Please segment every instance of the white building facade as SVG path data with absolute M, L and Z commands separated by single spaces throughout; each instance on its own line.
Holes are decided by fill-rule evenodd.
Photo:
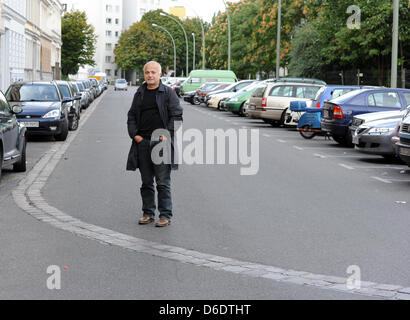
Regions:
M 69 0 L 64 0 L 67 4 L 67 10 L 78 10 L 86 12 L 88 23 L 94 26 L 97 37 L 96 51 L 94 57 L 96 65 L 94 67 L 86 66 L 80 69 L 78 77 L 83 78 L 97 71 L 106 73 L 108 80 L 112 81 L 119 78 L 123 78 L 124 74 L 120 68 L 115 64 L 115 59 L 114 50 L 119 40 L 121 33 L 135 23 L 139 21 L 146 12 L 160 8 L 162 0 Z
M 8 88 L 11 83 L 18 81 L 30 81 L 60 79 L 61 51 L 61 27 L 62 5 L 58 0 L 2 0 L 0 3 L 1 10 L 0 35 L 0 89 L 4 92 Z
M 1 60 L 0 69 L 0 89 L 4 92 L 12 82 L 24 80 L 25 56 L 25 25 L 26 21 L 25 16 L 25 0 L 2 0 L 1 7 L 0 50 Z

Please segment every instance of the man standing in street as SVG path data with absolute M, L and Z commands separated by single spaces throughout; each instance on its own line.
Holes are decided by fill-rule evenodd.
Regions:
M 156 223 L 156 227 L 166 227 L 170 225 L 173 217 L 171 189 L 171 169 L 177 170 L 177 165 L 164 163 L 158 164 L 154 163 L 152 156 L 152 150 L 156 145 L 167 140 L 167 136 L 161 136 L 157 140 L 152 134 L 159 129 L 164 129 L 168 131 L 172 146 L 172 160 L 174 160 L 174 126 L 176 121 L 182 122 L 183 110 L 176 94 L 171 88 L 164 85 L 160 79 L 162 75 L 161 69 L 161 65 L 154 61 L 145 64 L 144 71 L 145 83 L 140 87 L 135 95 L 131 108 L 128 114 L 128 131 L 129 135 L 132 140 L 132 146 L 128 157 L 127 170 L 132 171 L 139 169 L 142 181 L 141 194 L 143 206 L 143 217 L 139 221 L 139 225 L 147 225 L 155 222 L 155 213 L 157 208 L 155 200 L 155 196 L 154 177 L 157 186 L 158 198 L 158 209 L 160 213 L 160 220 Z

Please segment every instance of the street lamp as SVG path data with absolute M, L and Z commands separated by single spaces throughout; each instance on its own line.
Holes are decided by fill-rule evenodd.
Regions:
M 228 7 L 225 0 L 223 0 L 226 9 L 228 21 L 228 70 L 231 70 L 231 27 L 230 16 L 229 12 Z
M 195 67 L 195 57 L 196 59 L 195 54 L 196 54 L 195 49 L 196 51 L 195 44 L 196 46 L 195 41 L 195 33 L 192 33 L 193 39 L 193 70 L 197 69 Z
M 176 19 L 171 16 L 166 14 L 163 12 L 160 13 L 161 16 L 165 16 L 175 21 L 182 29 L 185 37 L 186 43 L 186 76 L 190 75 L 189 74 L 189 53 L 188 42 L 188 38 L 185 30 L 182 24 Z
M 398 38 L 399 16 L 399 0 L 394 0 L 393 22 L 393 33 L 392 52 L 392 56 L 391 77 L 391 88 L 397 88 L 397 71 L 398 49 Z
M 152 24 L 152 26 L 157 27 L 165 31 L 171 38 L 173 43 L 174 51 L 174 77 L 175 79 L 177 75 L 176 62 L 176 46 L 175 41 L 173 37 L 169 31 L 163 27 L 156 24 Z
M 280 56 L 281 42 L 280 44 L 281 38 L 281 0 L 278 0 L 278 20 L 277 25 L 278 23 L 277 30 L 277 46 L 276 65 L 276 79 L 279 79 L 280 65 Z

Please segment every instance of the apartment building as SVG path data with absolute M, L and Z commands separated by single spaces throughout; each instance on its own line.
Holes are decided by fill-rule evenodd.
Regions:
M 79 77 L 85 77 L 97 71 L 106 73 L 108 80 L 112 81 L 125 76 L 124 72 L 115 64 L 115 58 L 114 51 L 123 30 L 128 29 L 133 23 L 138 22 L 145 13 L 151 10 L 155 10 L 159 8 L 162 0 L 65 0 L 61 0 L 67 2 L 67 10 L 76 10 L 85 11 L 87 15 L 88 23 L 94 26 L 97 37 L 96 51 L 94 57 L 96 64 L 94 67 L 86 66 L 79 71 Z M 135 74 L 132 78 L 135 79 Z
M 61 26 L 62 4 L 57 0 L 1 0 L 0 5 L 1 10 L 0 31 L 0 89 L 4 91 L 8 88 L 11 83 L 18 81 L 28 81 L 60 79 L 61 75 L 60 67 L 61 63 Z

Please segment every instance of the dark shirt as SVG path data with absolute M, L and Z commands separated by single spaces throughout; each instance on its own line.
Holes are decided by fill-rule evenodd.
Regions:
M 158 129 L 163 129 L 164 125 L 161 119 L 158 105 L 156 101 L 156 96 L 159 89 L 151 90 L 147 89 L 145 93 L 141 109 L 141 113 L 140 124 L 139 128 L 138 135 L 142 136 L 144 139 L 150 139 L 153 132 Z

